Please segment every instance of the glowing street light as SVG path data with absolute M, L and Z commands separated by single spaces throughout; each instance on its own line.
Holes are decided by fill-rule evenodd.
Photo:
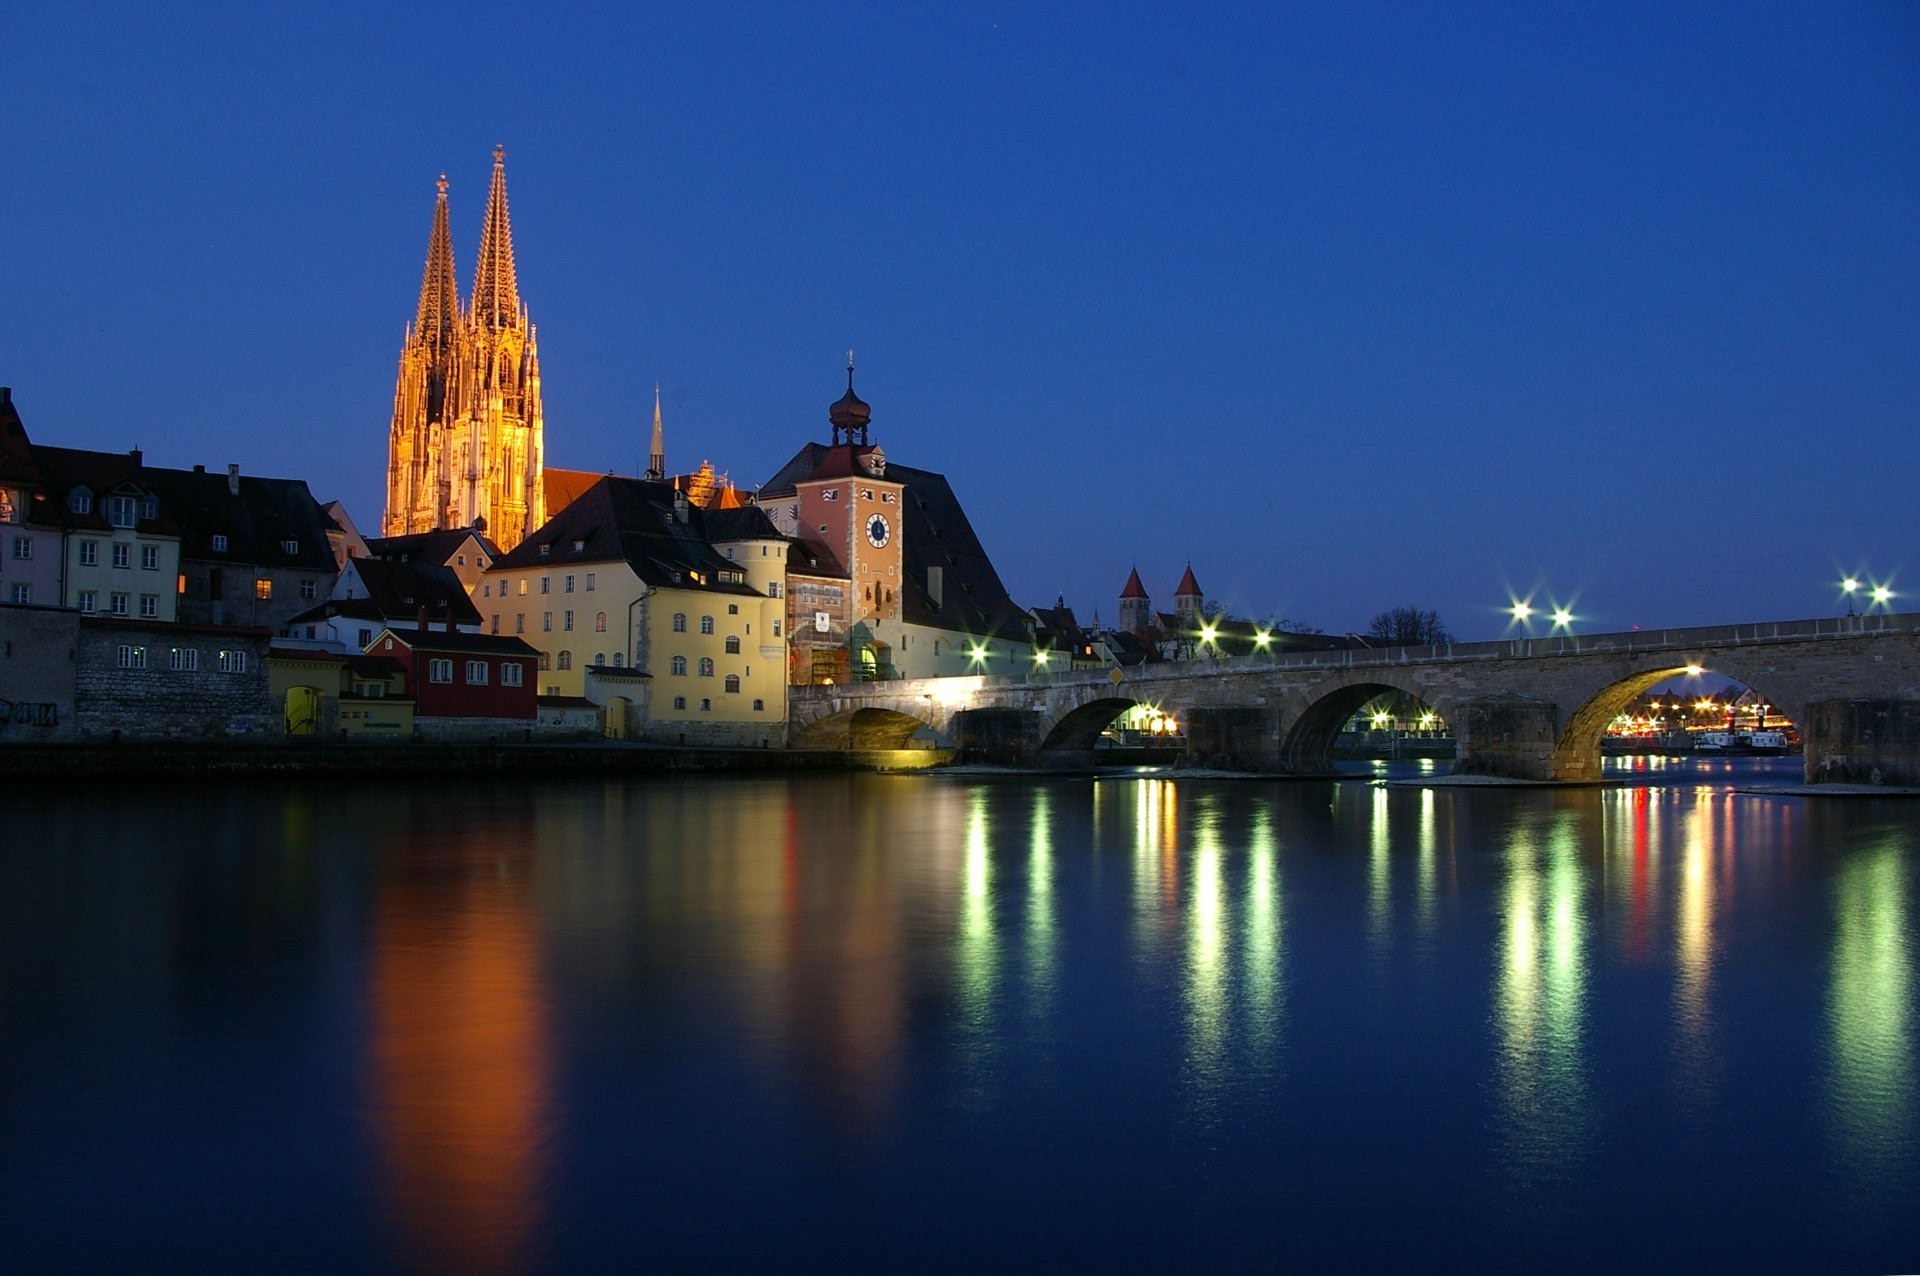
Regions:
M 1526 601 L 1516 601 L 1509 609 L 1515 621 L 1524 623 L 1533 613 L 1534 609 Z
M 1704 673 L 1704 668 L 1697 664 L 1689 664 L 1684 667 L 1684 671 L 1687 676 L 1694 677 L 1698 677 Z
M 969 657 L 973 664 L 983 664 L 987 661 L 989 654 L 989 649 L 983 645 L 976 644 L 970 648 Z
M 1271 629 L 1256 629 L 1254 642 L 1257 649 L 1266 650 L 1271 644 Z
M 1847 601 L 1847 613 L 1850 617 L 1856 614 L 1854 603 L 1855 597 L 1862 584 L 1857 578 L 1849 576 L 1841 581 L 1841 587 Z
M 1033 660 L 1036 665 L 1043 668 L 1047 665 L 1050 652 L 1043 649 L 1036 648 L 1033 653 Z
M 1557 629 L 1570 627 L 1574 617 L 1570 610 L 1565 608 L 1555 608 L 1552 613 L 1552 619 L 1553 627 Z
M 1871 592 L 1872 602 L 1878 606 L 1884 606 L 1889 603 L 1893 595 L 1891 590 L 1885 586 L 1875 586 Z

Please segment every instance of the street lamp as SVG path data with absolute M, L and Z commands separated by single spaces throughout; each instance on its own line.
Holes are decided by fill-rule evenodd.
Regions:
M 1847 602 L 1847 614 L 1850 618 L 1856 614 L 1854 603 L 1855 596 L 1862 583 L 1856 578 L 1848 576 L 1840 583 Z
M 1875 586 L 1871 594 L 1873 605 L 1885 607 L 1890 601 L 1893 595 L 1891 590 L 1884 586 Z
M 1565 608 L 1556 608 L 1552 613 L 1552 619 L 1553 627 L 1557 629 L 1569 629 L 1574 618 L 1570 610 Z

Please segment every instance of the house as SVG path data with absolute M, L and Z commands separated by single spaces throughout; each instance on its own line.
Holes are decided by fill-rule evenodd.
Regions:
M 453 569 L 447 567 L 371 558 L 351 559 L 335 581 L 332 597 L 290 618 L 280 631 L 278 646 L 312 648 L 339 653 L 363 652 L 380 630 L 388 626 L 424 628 L 433 625 L 471 633 L 479 632 L 482 620 Z
M 338 571 L 331 540 L 339 531 L 302 480 L 246 476 L 231 464 L 224 474 L 208 472 L 203 465 L 189 471 L 147 466 L 142 475 L 181 533 L 177 619 L 187 623 L 260 627 L 277 631 L 290 617 L 329 595 Z
M 146 476 L 142 452 L 106 453 L 35 444 L 31 453 L 44 484 L 45 500 L 34 503 L 35 513 L 60 530 L 61 585 L 58 598 L 45 600 L 92 614 L 147 621 L 173 622 L 178 616 L 181 527 Z
M 536 716 L 537 651 L 516 638 L 452 631 L 385 627 L 376 636 L 367 654 L 399 664 L 405 693 L 414 703 L 416 733 L 420 735 L 447 738 L 495 735 L 502 729 L 532 729 Z
M 58 517 L 23 423 L 14 404 L 10 387 L 0 387 L 0 603 L 23 606 L 33 605 L 62 606 L 61 585 L 62 519 Z
M 610 722 L 608 734 L 673 743 L 768 745 L 783 742 L 786 713 L 785 583 L 788 543 L 757 506 L 703 510 L 668 482 L 604 476 L 490 568 L 476 600 L 490 634 L 523 638 L 541 652 L 540 692 L 549 697 L 582 697 L 627 713 L 626 723 Z
M 425 567 L 443 567 L 451 570 L 469 596 L 474 594 L 486 569 L 500 556 L 501 550 L 478 529 L 465 528 L 437 530 L 378 538 L 366 542 L 368 556 L 385 561 Z

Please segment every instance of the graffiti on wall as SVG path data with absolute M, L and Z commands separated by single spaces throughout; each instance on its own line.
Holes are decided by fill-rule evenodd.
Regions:
M 0 699 L 0 726 L 13 725 L 49 728 L 57 727 L 59 720 L 58 704 L 52 703 L 39 703 L 17 702 Z

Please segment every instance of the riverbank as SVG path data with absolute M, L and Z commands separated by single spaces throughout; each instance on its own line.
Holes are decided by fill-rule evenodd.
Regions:
M 813 750 L 688 748 L 616 742 L 572 744 L 484 743 L 395 743 L 375 745 L 280 740 L 276 742 L 141 743 L 48 745 L 7 750 L 4 765 L 12 781 L 97 783 L 101 777 L 180 780 L 249 777 L 361 776 L 384 778 L 463 776 L 556 776 L 687 773 L 740 773 L 925 770 L 952 761 L 952 750 Z

